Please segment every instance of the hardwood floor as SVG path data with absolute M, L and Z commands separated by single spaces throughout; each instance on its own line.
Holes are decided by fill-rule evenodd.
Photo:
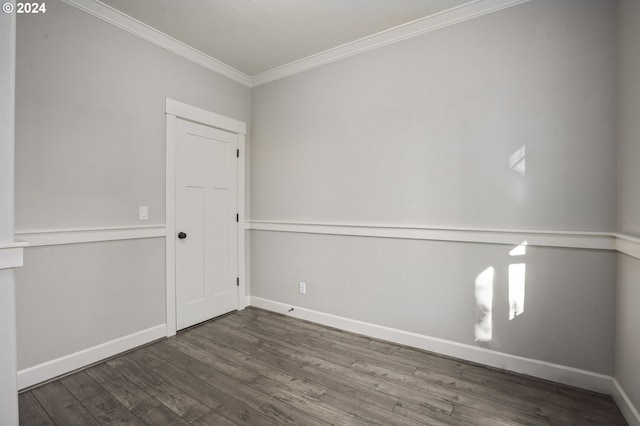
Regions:
M 254 308 L 249 308 L 187 330 L 174 337 L 153 344 L 23 393 L 19 396 L 21 425 L 89 425 L 112 424 L 151 425 L 370 425 L 543 425 L 547 426 L 586 425 L 625 425 L 623 417 L 610 397 L 504 372 L 332 329 Z

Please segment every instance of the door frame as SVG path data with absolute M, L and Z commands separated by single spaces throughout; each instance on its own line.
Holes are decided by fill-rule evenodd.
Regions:
M 243 226 L 245 217 L 245 149 L 246 123 L 168 98 L 166 98 L 165 110 L 166 122 L 166 255 L 166 333 L 167 337 L 175 335 L 177 328 L 176 305 L 176 225 L 175 221 L 176 201 L 176 160 L 175 156 L 176 138 L 176 119 L 183 119 L 236 134 L 238 138 L 239 155 L 237 169 L 237 203 L 238 221 L 236 237 L 237 241 L 237 277 L 239 278 L 237 306 L 239 311 L 246 307 L 245 292 L 245 227 Z

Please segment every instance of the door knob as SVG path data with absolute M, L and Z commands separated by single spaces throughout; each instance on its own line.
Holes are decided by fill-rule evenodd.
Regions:
M 178 234 L 178 238 L 181 239 L 185 239 L 187 236 L 187 234 L 183 232 L 179 232 Z

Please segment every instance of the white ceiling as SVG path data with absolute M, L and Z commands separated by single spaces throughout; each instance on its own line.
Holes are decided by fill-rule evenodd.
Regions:
M 100 0 L 105 4 L 171 37 L 250 76 L 255 75 L 315 54 L 337 47 L 391 28 L 475 1 L 467 0 L 133 0 Z

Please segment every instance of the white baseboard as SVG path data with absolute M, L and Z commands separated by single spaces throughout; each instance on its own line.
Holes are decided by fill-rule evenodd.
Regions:
M 613 383 L 612 396 L 617 405 L 625 418 L 629 426 L 640 426 L 640 414 L 638 410 L 628 396 L 618 381 L 614 378 Z
M 18 371 L 17 376 L 19 390 L 24 389 L 65 374 L 86 366 L 100 361 L 118 354 L 166 336 L 166 324 L 161 324 L 135 333 L 112 340 L 87 349 L 52 360 L 41 364 Z
M 347 331 L 364 335 L 461 359 L 493 367 L 528 375 L 609 395 L 612 393 L 612 377 L 597 373 L 538 360 L 521 357 L 460 343 L 355 320 L 286 304 L 252 296 L 250 300 L 250 305 L 256 307 L 284 314 L 301 319 Z

